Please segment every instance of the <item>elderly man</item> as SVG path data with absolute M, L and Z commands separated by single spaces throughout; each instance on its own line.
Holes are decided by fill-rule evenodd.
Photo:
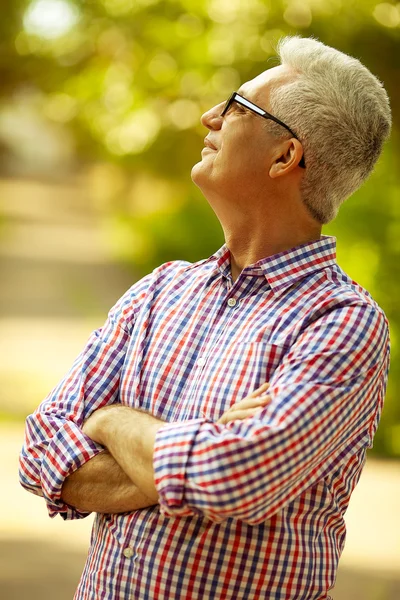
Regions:
M 213 256 L 193 264 L 181 260 L 163 264 L 134 285 L 111 310 L 103 328 L 96 330 L 64 379 L 27 420 L 26 442 L 21 455 L 21 485 L 45 499 L 50 514 L 72 519 L 96 512 L 88 558 L 74 599 L 231 599 L 308 600 L 329 598 L 345 539 L 344 514 L 376 432 L 384 396 L 389 359 L 388 324 L 382 311 L 367 292 L 348 277 L 335 262 L 335 238 L 321 235 L 321 226 L 335 217 L 339 206 L 369 175 L 389 133 L 391 120 L 388 96 L 379 81 L 359 62 L 313 39 L 284 38 L 279 45 L 280 66 L 267 70 L 203 115 L 202 122 L 208 130 L 201 161 L 193 167 L 192 176 L 220 220 L 227 241 Z

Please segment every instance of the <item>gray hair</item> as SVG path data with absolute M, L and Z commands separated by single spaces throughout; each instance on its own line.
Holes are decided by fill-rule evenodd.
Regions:
M 381 82 L 358 60 L 349 56 L 314 39 L 295 36 L 282 38 L 278 44 L 277 53 L 282 64 L 292 69 L 297 74 L 291 82 L 271 88 L 270 103 L 272 113 L 289 125 L 296 133 L 303 145 L 306 167 L 300 190 L 302 199 L 314 219 L 323 224 L 335 218 L 341 203 L 353 193 L 362 184 L 372 171 L 391 129 L 391 114 L 388 96 Z

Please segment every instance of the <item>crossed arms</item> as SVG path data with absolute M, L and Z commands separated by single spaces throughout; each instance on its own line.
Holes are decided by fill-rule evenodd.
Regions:
M 131 314 L 131 302 L 128 295 L 110 315 L 105 327 L 93 333 L 86 347 L 64 379 L 27 421 L 27 437 L 21 456 L 20 482 L 28 490 L 45 498 L 50 516 L 60 514 L 65 519 L 85 517 L 89 512 L 126 512 L 158 503 L 165 516 L 187 516 L 200 513 L 218 522 L 233 517 L 254 525 L 266 520 L 316 482 L 330 475 L 338 465 L 371 445 L 382 402 L 389 357 L 387 325 L 383 315 L 373 306 L 351 300 L 328 306 L 297 337 L 273 373 L 268 391 L 272 400 L 263 410 L 259 418 L 235 418 L 224 423 L 197 418 L 184 421 L 167 423 L 118 403 L 122 372 L 132 333 L 132 325 L 125 317 Z
M 94 412 L 84 423 L 82 431 L 95 442 L 105 447 L 106 451 L 96 456 L 66 478 L 62 490 L 61 498 L 68 504 L 83 511 L 91 511 L 103 513 L 120 513 L 147 507 L 158 503 L 158 495 L 154 481 L 153 457 L 155 434 L 166 423 L 146 413 L 121 405 L 109 405 Z M 221 424 L 252 417 L 262 410 L 270 401 L 270 397 L 267 393 L 268 383 L 265 383 L 247 397 L 233 405 L 217 422 Z

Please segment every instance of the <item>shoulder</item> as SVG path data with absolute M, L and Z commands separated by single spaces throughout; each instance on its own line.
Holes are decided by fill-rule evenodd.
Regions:
M 383 310 L 369 292 L 362 286 L 350 277 L 339 265 L 335 265 L 327 273 L 325 285 L 322 288 L 322 294 L 332 304 L 332 308 L 349 307 L 354 307 L 362 308 L 364 312 L 375 316 L 375 318 L 384 322 L 387 324 L 387 319 Z
M 289 297 L 280 303 L 280 310 L 276 316 L 274 328 L 274 341 L 289 348 L 300 340 L 307 338 L 307 343 L 311 342 L 336 347 L 342 343 L 353 348 L 372 343 L 380 347 L 381 352 L 389 346 L 389 328 L 387 319 L 382 309 L 367 290 L 354 281 L 335 263 L 326 268 L 314 272 L 298 281 L 288 292 Z
M 386 317 L 382 309 L 369 292 L 344 272 L 339 265 L 335 264 L 316 272 L 302 279 L 292 291 L 304 314 L 308 314 L 308 318 L 315 319 L 324 314 L 341 308 L 363 306 L 368 311 L 379 314 L 386 321 Z
M 336 345 L 340 344 L 345 348 L 351 344 L 354 351 L 362 349 L 372 351 L 373 349 L 380 355 L 386 355 L 389 351 L 389 324 L 385 313 L 368 291 L 346 274 L 337 264 L 323 274 L 324 279 L 317 293 L 310 304 L 310 310 L 303 324 L 306 328 L 311 325 L 325 329 L 327 340 L 331 336 L 331 341 Z
M 182 286 L 190 286 L 195 279 L 197 281 L 206 274 L 209 274 L 210 270 L 213 266 L 209 259 L 205 259 L 194 263 L 182 260 L 176 260 L 163 263 L 157 267 L 151 272 L 134 283 L 123 295 L 112 308 L 109 313 L 109 317 L 114 321 L 118 321 L 127 329 L 131 328 L 139 311 L 154 303 L 157 298 L 160 294 L 174 290 L 178 293 L 181 291 Z

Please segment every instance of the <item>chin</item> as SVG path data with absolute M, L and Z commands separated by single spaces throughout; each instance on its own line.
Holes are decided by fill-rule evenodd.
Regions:
M 207 179 L 207 170 L 208 170 L 205 166 L 202 160 L 201 160 L 192 167 L 191 174 L 191 178 L 194 183 L 199 187 L 201 187 L 201 183 L 204 183 L 205 179 Z

